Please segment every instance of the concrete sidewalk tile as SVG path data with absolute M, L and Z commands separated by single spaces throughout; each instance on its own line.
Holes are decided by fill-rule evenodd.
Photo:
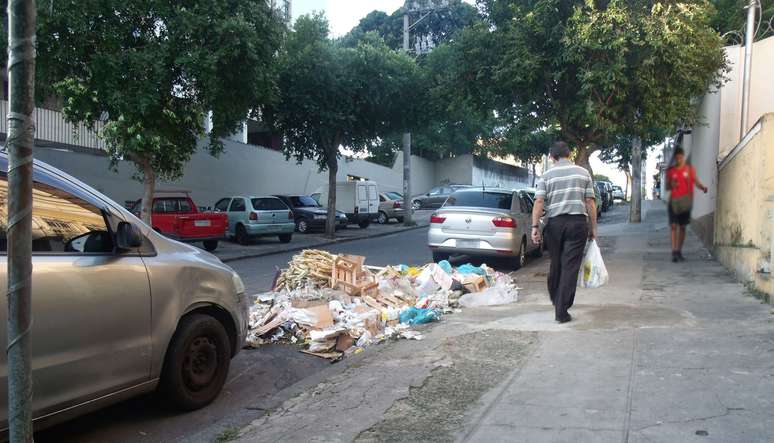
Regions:
M 483 425 L 475 435 L 465 441 L 472 443 L 548 443 L 620 443 L 622 434 L 621 430 L 614 430 L 594 428 L 550 427 L 527 427 Z

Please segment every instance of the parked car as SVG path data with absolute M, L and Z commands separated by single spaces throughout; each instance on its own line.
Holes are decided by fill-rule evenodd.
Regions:
M 289 206 L 293 213 L 294 218 L 295 230 L 301 233 L 307 233 L 313 230 L 325 229 L 327 214 L 327 209 L 323 208 L 315 199 L 310 196 L 304 195 L 274 195 Z M 347 226 L 348 222 L 347 216 L 342 211 L 336 211 L 337 228 L 343 228 Z
M 34 425 L 39 429 L 141 394 L 158 391 L 160 400 L 179 409 L 192 410 L 205 406 L 217 397 L 228 375 L 230 361 L 242 348 L 247 330 L 248 299 L 243 282 L 235 272 L 212 255 L 192 246 L 168 239 L 143 223 L 131 212 L 82 182 L 44 163 L 35 161 L 33 174 L 32 305 L 34 316 L 34 338 L 30 345 L 35 394 L 32 398 Z M 8 428 L 7 383 L 8 370 L 6 352 L 0 358 L 0 428 Z M 7 239 L 4 225 L 0 245 L 0 285 L 7 286 Z M 0 152 L 0 201 L 8 201 L 7 155 Z M 7 323 L 7 298 L 1 297 L 0 322 Z M 0 328 L 0 341 L 7 342 L 7 328 Z
M 293 214 L 288 205 L 276 197 L 235 196 L 221 199 L 214 205 L 215 211 L 226 213 L 228 218 L 228 227 L 226 235 L 230 238 L 234 238 L 239 244 L 246 245 L 253 238 L 264 236 L 277 236 L 282 243 L 287 243 L 291 241 L 295 226 Z
M 158 191 L 153 201 L 151 219 L 153 229 L 173 239 L 189 243 L 196 242 L 202 242 L 204 247 L 207 251 L 214 251 L 217 247 L 219 241 L 225 238 L 227 225 L 227 218 L 225 214 L 208 211 L 200 211 L 191 198 L 187 191 Z M 132 212 L 140 218 L 141 200 L 137 200 L 132 208 Z
M 431 215 L 428 242 L 435 261 L 447 259 L 454 254 L 510 258 L 514 267 L 519 268 L 526 263 L 528 253 L 539 254 L 541 250 L 531 239 L 531 221 L 532 201 L 525 191 L 506 190 L 502 189 L 467 188 L 455 191 L 440 209 Z
M 379 213 L 379 201 L 377 184 L 372 181 L 347 181 L 336 183 L 336 209 L 345 213 L 348 219 L 350 224 L 355 224 L 364 229 L 368 227 L 372 221 L 377 221 Z M 320 203 L 326 202 L 328 198 L 328 186 L 318 188 L 311 196 Z
M 450 184 L 452 185 L 447 185 L 435 187 L 426 193 L 412 198 L 412 209 L 416 210 L 423 209 L 429 209 L 440 208 L 452 193 L 460 189 L 471 188 L 469 185 L 462 185 Z
M 612 194 L 612 189 L 606 182 L 602 181 L 595 181 L 594 183 L 599 193 L 602 212 L 607 212 L 613 203 Z
M 404 221 L 403 195 L 397 192 L 383 192 L 379 194 L 379 214 L 377 220 L 379 224 L 386 224 L 391 219 L 396 219 L 399 223 Z
M 613 193 L 613 198 L 614 200 L 625 201 L 625 195 L 621 187 L 616 185 L 612 185 Z

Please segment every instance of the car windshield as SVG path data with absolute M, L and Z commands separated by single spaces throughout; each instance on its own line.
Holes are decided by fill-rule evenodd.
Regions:
M 402 195 L 396 192 L 388 192 L 384 194 L 391 200 L 401 200 L 403 199 Z
M 490 208 L 499 209 L 511 209 L 512 199 L 512 195 L 507 193 L 497 192 L 458 191 L 452 194 L 445 203 L 444 207 L 458 206 Z
M 316 200 L 309 196 L 294 196 L 290 198 L 291 202 L 294 207 L 320 207 Z

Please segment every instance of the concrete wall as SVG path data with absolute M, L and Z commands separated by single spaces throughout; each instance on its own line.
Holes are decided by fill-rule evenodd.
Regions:
M 526 186 L 530 184 L 528 169 L 510 165 L 479 157 L 474 157 L 472 173 L 472 184 L 490 187 L 515 188 Z
M 210 206 L 218 199 L 228 195 L 241 194 L 310 193 L 327 183 L 327 171 L 320 172 L 314 161 L 305 161 L 298 165 L 294 160 L 287 161 L 282 153 L 225 139 L 225 152 L 215 159 L 204 152 L 197 152 L 186 167 L 183 178 L 172 183 L 159 183 L 157 189 L 189 189 L 195 201 L 202 206 Z M 141 183 L 131 179 L 136 170 L 131 162 L 120 162 L 117 174 L 109 169 L 109 161 L 107 157 L 93 153 L 85 153 L 56 149 L 41 148 L 36 150 L 36 158 L 61 169 L 93 186 L 115 200 L 121 202 L 139 198 L 142 193 Z M 394 165 L 390 168 L 363 160 L 341 160 L 338 173 L 338 180 L 345 181 L 348 174 L 376 181 L 382 190 L 400 191 L 402 187 L 402 158 L 399 154 Z M 424 193 L 436 184 L 434 163 L 420 157 L 412 157 L 412 174 L 414 193 Z
M 772 258 L 771 253 L 774 212 L 774 114 L 767 114 L 754 124 L 761 126 L 753 127 L 753 131 L 759 131 L 738 145 L 720 164 L 718 178 L 722 192 L 718 194 L 715 215 L 715 253 L 720 262 L 735 273 L 740 280 L 754 284 L 761 291 L 772 294 L 774 288 L 767 272 L 761 272 L 762 269 L 770 271 Z
M 435 177 L 438 184 L 473 184 L 473 155 L 464 155 L 456 157 L 444 159 L 435 162 Z

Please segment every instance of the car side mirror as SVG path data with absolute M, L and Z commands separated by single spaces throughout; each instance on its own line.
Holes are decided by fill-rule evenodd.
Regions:
M 118 224 L 116 235 L 116 243 L 119 250 L 129 250 L 142 246 L 143 238 L 141 231 L 138 227 L 128 222 L 123 221 Z

